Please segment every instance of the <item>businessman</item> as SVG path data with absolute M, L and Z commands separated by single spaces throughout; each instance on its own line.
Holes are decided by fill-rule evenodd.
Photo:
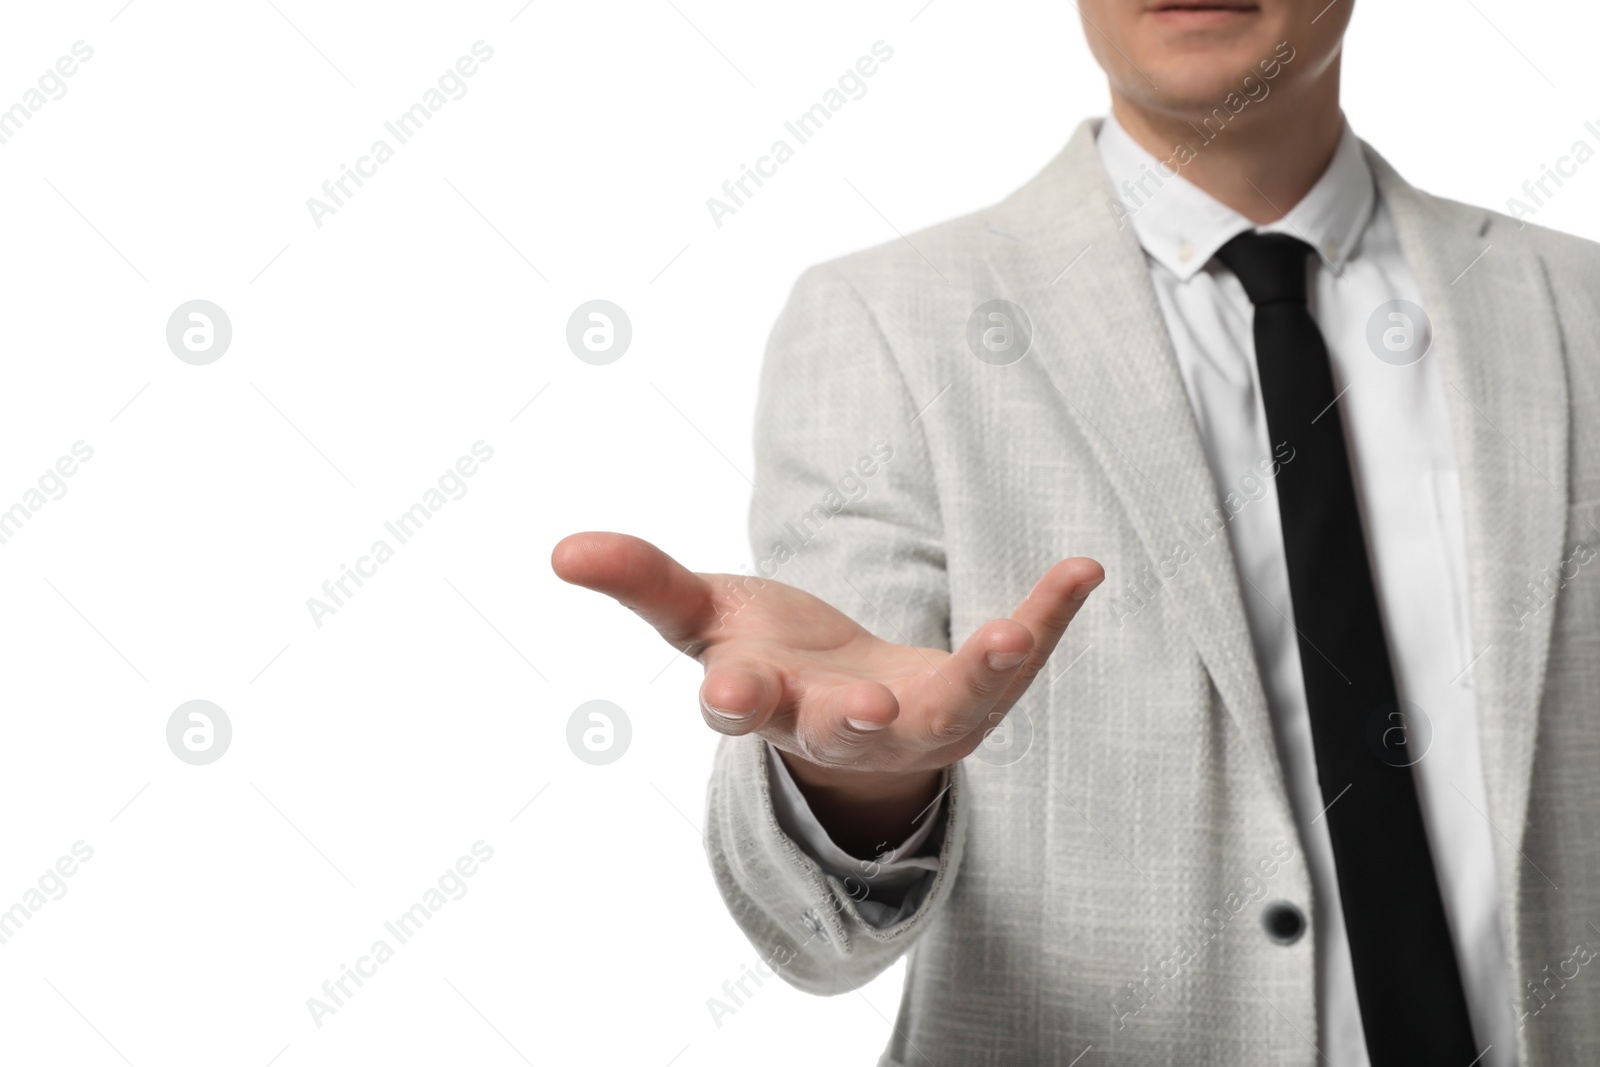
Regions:
M 910 951 L 903 1005 L 881 1065 L 1543 1065 L 1600 1063 L 1600 276 L 1598 246 L 1415 190 L 1347 125 L 1339 103 L 1341 44 L 1351 0 L 1081 0 L 1086 36 L 1111 85 L 1112 114 L 1084 123 L 1046 170 L 992 209 L 805 271 L 772 335 L 761 380 L 751 525 L 756 575 L 694 574 L 648 543 L 622 534 L 576 533 L 554 549 L 560 577 L 618 598 L 704 666 L 701 716 L 722 739 L 707 801 L 707 854 L 732 916 L 787 982 L 822 995 L 855 989 Z

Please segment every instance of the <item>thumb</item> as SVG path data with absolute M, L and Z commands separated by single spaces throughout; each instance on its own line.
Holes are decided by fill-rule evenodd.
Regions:
M 695 640 L 715 620 L 710 583 L 649 542 L 627 534 L 607 532 L 581 532 L 564 537 L 552 550 L 551 567 L 562 580 L 609 595 L 644 619 L 670 643 L 680 647 Z

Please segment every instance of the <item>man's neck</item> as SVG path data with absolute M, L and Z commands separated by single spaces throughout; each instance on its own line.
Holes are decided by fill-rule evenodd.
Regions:
M 1336 66 L 1321 83 L 1308 87 L 1298 100 L 1273 94 L 1247 105 L 1245 111 L 1202 144 L 1197 141 L 1196 126 L 1186 114 L 1149 109 L 1113 90 L 1113 114 L 1132 139 L 1161 160 L 1172 158 L 1177 145 L 1189 145 L 1194 157 L 1182 163 L 1187 153 L 1172 160 L 1184 179 L 1260 226 L 1278 220 L 1303 198 L 1325 171 L 1343 134 L 1344 118 L 1338 102 L 1338 72 Z

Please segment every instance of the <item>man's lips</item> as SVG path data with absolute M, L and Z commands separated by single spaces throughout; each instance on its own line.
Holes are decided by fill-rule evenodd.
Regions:
M 1259 12 L 1258 4 L 1243 2 L 1229 2 L 1225 0 L 1158 0 L 1146 9 L 1146 13 L 1167 24 L 1196 28 L 1225 25 Z
M 1251 0 L 1155 0 L 1155 2 L 1147 4 L 1147 10 L 1156 13 L 1172 11 L 1206 11 L 1245 12 L 1258 10 L 1259 5 Z

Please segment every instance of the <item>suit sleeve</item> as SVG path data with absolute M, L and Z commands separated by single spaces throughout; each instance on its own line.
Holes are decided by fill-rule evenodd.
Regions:
M 937 839 L 930 840 L 943 823 L 942 794 L 948 785 L 949 768 L 941 777 L 940 794 L 916 820 L 916 829 L 894 845 L 884 841 L 873 859 L 853 857 L 834 842 L 814 814 L 775 746 L 766 744 L 770 793 L 779 827 L 822 867 L 825 873 L 842 880 L 864 920 L 878 928 L 890 926 L 913 913 L 931 883 L 932 873 L 938 871 Z
M 756 575 L 795 586 L 818 596 L 885 641 L 949 649 L 949 597 L 937 491 L 919 412 L 935 395 L 914 399 L 870 308 L 851 284 L 834 269 L 823 265 L 801 275 L 772 333 L 761 374 L 755 433 L 755 483 L 749 524 Z M 964 770 L 951 767 L 937 836 L 937 867 L 885 926 L 862 914 L 860 885 L 831 873 L 782 829 L 776 811 L 763 739 L 749 735 L 721 739 L 708 791 L 706 847 L 716 882 L 735 921 L 787 982 L 809 992 L 830 995 L 860 987 L 895 962 L 938 915 L 958 873 L 966 825 Z

